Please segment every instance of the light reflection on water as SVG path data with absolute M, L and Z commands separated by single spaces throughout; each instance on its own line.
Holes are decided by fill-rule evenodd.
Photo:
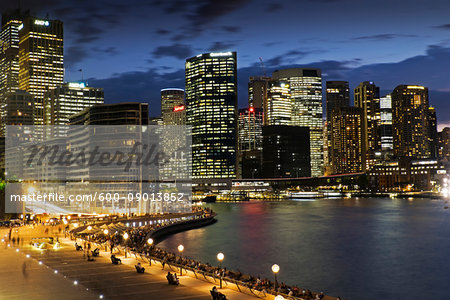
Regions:
M 352 299 L 430 299 L 450 295 L 449 276 L 450 260 L 447 253 L 450 248 L 450 210 L 443 209 L 446 204 L 441 200 L 417 199 L 412 201 L 399 199 L 340 199 L 275 203 L 262 202 L 240 203 L 219 203 L 207 205 L 218 213 L 218 222 L 211 226 L 176 234 L 158 245 L 174 252 L 179 244 L 186 246 L 183 255 L 216 265 L 216 254 L 222 251 L 225 255 L 224 265 L 231 269 L 272 278 L 271 265 L 275 263 L 281 266 L 279 277 L 281 281 L 334 295 Z

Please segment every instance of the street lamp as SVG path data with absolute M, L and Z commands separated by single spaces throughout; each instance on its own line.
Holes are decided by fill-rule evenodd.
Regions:
M 224 254 L 220 252 L 220 253 L 217 254 L 217 258 L 219 262 L 219 268 L 220 284 L 220 288 L 222 288 L 222 275 L 221 264 L 224 259 Z
M 181 255 L 184 249 L 184 246 L 180 244 L 178 247 L 178 251 L 180 252 L 180 276 L 182 276 L 182 270 L 181 259 Z
M 125 258 L 127 258 L 127 241 L 128 237 L 129 237 L 127 232 L 126 231 L 124 235 L 123 236 L 123 237 L 125 241 Z
M 275 279 L 275 284 L 274 289 L 275 287 L 275 293 L 277 290 L 277 273 L 278 273 L 280 269 L 279 265 L 275 264 L 272 267 L 272 272 L 274 273 Z
M 150 250 L 152 246 L 154 241 L 152 240 L 154 239 L 150 238 L 147 240 L 147 242 L 150 247 Z M 149 261 L 150 267 L 151 265 L 151 256 L 150 254 Z
M 273 299 L 276 300 L 285 300 L 285 299 L 282 295 L 278 295 Z

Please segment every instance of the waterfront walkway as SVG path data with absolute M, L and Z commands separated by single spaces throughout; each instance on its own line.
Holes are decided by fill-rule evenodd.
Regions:
M 19 232 L 13 232 L 13 237 L 20 236 L 21 243 L 19 247 L 8 246 L 7 240 L 1 245 L 2 267 L 2 278 L 4 283 L 10 281 L 15 284 L 8 285 L 0 290 L 0 299 L 3 299 L 3 295 L 12 295 L 6 299 L 21 299 L 30 298 L 32 294 L 34 299 L 123 299 L 211 299 L 210 291 L 214 284 L 184 275 L 179 277 L 180 281 L 180 286 L 169 286 L 165 277 L 169 269 L 162 270 L 161 264 L 153 264 L 150 268 L 149 264 L 142 264 L 146 269 L 144 274 L 138 274 L 133 266 L 138 262 L 135 257 L 125 257 L 117 255 L 122 261 L 123 265 L 112 265 L 109 252 L 100 251 L 100 257 L 96 257 L 94 262 L 87 261 L 83 256 L 83 251 L 75 251 L 74 242 L 60 236 L 61 249 L 38 250 L 30 246 L 29 242 L 32 237 L 46 236 L 43 226 L 39 226 L 34 229 L 29 226 L 18 228 Z M 256 297 L 235 291 L 231 289 L 223 289 L 222 292 L 231 300 L 255 299 Z M 28 271 L 31 284 L 22 284 L 25 279 L 17 280 L 21 274 L 23 260 L 30 260 L 30 267 Z M 4 274 L 5 270 L 13 270 L 10 277 Z M 1 237 L 6 235 L 9 230 L 0 230 Z M 47 236 L 58 236 L 50 232 Z M 18 256 L 22 259 L 14 259 L 13 256 Z M 30 254 L 30 258 L 26 258 L 26 254 Z M 67 296 L 61 297 L 65 292 Z M 18 247 L 20 252 L 15 252 Z M 270 295 L 268 299 L 274 299 Z

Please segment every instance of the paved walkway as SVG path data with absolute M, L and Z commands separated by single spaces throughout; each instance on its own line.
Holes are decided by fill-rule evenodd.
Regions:
M 20 236 L 21 240 L 20 253 L 15 252 L 14 247 L 7 247 L 6 243 L 1 246 L 2 255 L 5 265 L 0 265 L 2 269 L 1 278 L 9 277 L 4 270 L 15 269 L 11 281 L 21 274 L 22 260 L 26 259 L 26 254 L 30 254 L 33 268 L 29 267 L 29 273 L 35 272 L 33 284 L 28 285 L 20 284 L 18 281 L 4 292 L 0 289 L 0 300 L 8 290 L 17 292 L 13 296 L 4 299 L 23 299 L 36 292 L 43 297 L 38 299 L 98 299 L 101 295 L 106 299 L 206 299 L 212 299 L 209 292 L 214 284 L 187 276 L 179 276 L 180 286 L 169 286 L 165 277 L 168 270 L 162 270 L 161 265 L 154 265 L 143 264 L 146 270 L 144 274 L 138 274 L 134 267 L 137 261 L 134 257 L 122 258 L 123 265 L 112 265 L 109 256 L 109 252 L 101 251 L 100 257 L 95 258 L 95 262 L 89 262 L 83 258 L 83 251 L 75 251 L 74 242 L 64 238 L 60 238 L 62 248 L 57 250 L 37 250 L 29 245 L 30 237 L 36 237 L 47 236 L 41 227 L 33 229 L 29 227 L 22 227 L 11 236 Z M 256 297 L 228 289 L 221 290 L 229 299 L 234 300 L 258 299 Z M 23 258 L 19 260 L 10 258 L 11 254 Z M 5 235 L 8 230 L 1 230 L 0 235 Z M 60 297 L 65 291 L 69 296 Z M 50 231 L 49 236 L 57 236 Z M 38 261 L 42 261 L 42 265 L 38 265 Z M 272 295 L 266 299 L 273 299 Z M 22 280 L 31 280 L 23 277 Z M 78 284 L 74 285 L 75 280 Z

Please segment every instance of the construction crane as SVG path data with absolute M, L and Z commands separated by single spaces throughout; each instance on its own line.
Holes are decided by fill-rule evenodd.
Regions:
M 261 63 L 261 67 L 263 71 L 264 77 L 267 77 L 265 66 L 263 61 L 262 57 L 259 57 L 260 63 Z

